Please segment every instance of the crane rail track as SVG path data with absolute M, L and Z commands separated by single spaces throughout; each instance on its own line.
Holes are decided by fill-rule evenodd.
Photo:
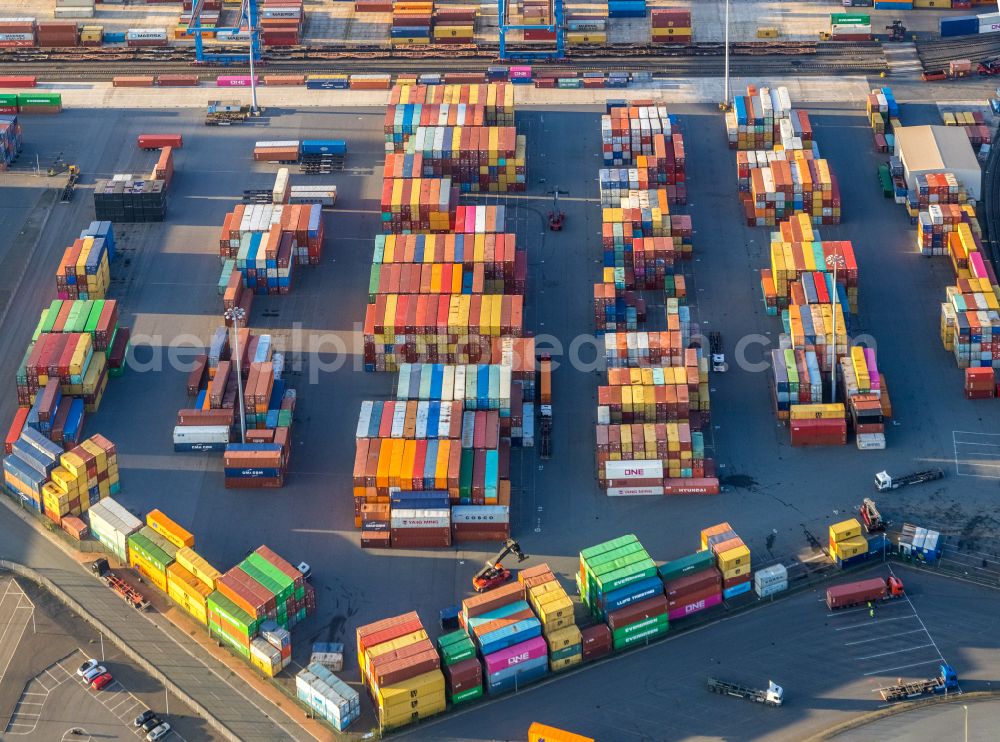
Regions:
M 0 74 L 33 74 L 45 80 L 109 80 L 118 75 L 147 75 L 196 72 L 206 79 L 222 71 L 239 74 L 249 72 L 247 65 L 213 66 L 195 64 L 192 50 L 177 48 L 153 50 L 146 48 L 96 51 L 91 49 L 51 50 L 9 50 L 0 52 Z M 473 46 L 440 48 L 432 47 L 419 51 L 329 47 L 300 47 L 270 51 L 258 69 L 263 74 L 302 74 L 332 72 L 359 73 L 481 72 L 497 61 L 491 49 Z M 797 74 L 875 74 L 889 69 L 879 44 L 818 44 L 811 42 L 787 42 L 773 45 L 752 43 L 738 44 L 731 49 L 730 67 L 733 74 L 771 74 L 793 72 Z M 705 43 L 672 50 L 647 45 L 578 47 L 564 60 L 534 65 L 550 74 L 589 71 L 649 71 L 669 76 L 696 76 L 722 74 L 724 66 L 722 45 Z

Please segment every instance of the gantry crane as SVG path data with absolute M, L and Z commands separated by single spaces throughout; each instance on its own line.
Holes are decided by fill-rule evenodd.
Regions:
M 245 30 L 249 31 L 251 48 L 254 62 L 261 61 L 261 46 L 257 0 L 243 0 L 240 10 L 240 15 L 235 27 L 219 27 L 208 29 L 201 29 L 201 15 L 205 0 L 193 0 L 191 18 L 188 29 L 194 37 L 197 63 L 202 64 L 208 63 L 221 65 L 244 64 L 250 60 L 250 53 L 214 52 L 204 52 L 202 33 L 232 32 L 237 33 Z
M 524 61 L 558 59 L 562 59 L 565 55 L 564 23 L 563 6 L 562 0 L 551 0 L 552 8 L 551 18 L 552 24 L 508 24 L 507 3 L 511 0 L 498 0 L 499 28 L 499 59 L 504 60 L 520 60 Z M 555 48 L 548 50 L 529 50 L 523 49 L 507 50 L 506 32 L 515 31 L 532 30 L 542 30 L 555 34 Z

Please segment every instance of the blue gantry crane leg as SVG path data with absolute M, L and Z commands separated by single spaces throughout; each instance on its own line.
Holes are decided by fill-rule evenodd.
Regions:
M 195 43 L 196 61 L 200 63 L 210 63 L 224 65 L 248 63 L 252 52 L 255 62 L 261 61 L 261 46 L 257 0 L 243 0 L 240 11 L 240 15 L 235 27 L 222 27 L 207 29 L 203 29 L 201 25 L 201 15 L 203 8 L 204 0 L 193 0 L 191 19 L 189 26 L 189 32 L 193 34 Z M 202 34 L 208 32 L 229 32 L 238 33 L 243 30 L 244 24 L 249 29 L 251 51 L 245 54 L 205 52 L 202 38 Z
M 499 56 L 501 60 L 511 60 L 532 61 L 539 60 L 560 59 L 565 56 L 565 49 L 563 9 L 562 0 L 552 0 L 553 16 L 554 24 L 507 24 L 507 0 L 498 0 L 499 28 Z M 555 49 L 547 50 L 530 51 L 521 49 L 515 50 L 508 50 L 506 44 L 506 33 L 513 30 L 542 30 L 555 33 Z

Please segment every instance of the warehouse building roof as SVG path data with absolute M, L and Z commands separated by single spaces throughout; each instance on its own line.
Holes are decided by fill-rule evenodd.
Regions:
M 954 170 L 979 169 L 979 165 L 968 137 L 963 128 L 938 125 L 928 126 L 903 127 L 896 129 L 896 142 L 909 169 L 916 172 Z

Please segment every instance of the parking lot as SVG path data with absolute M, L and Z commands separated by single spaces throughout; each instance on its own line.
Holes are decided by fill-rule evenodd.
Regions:
M 0 670 L 7 669 L 0 676 L 0 739 L 47 742 L 64 738 L 122 740 L 144 739 L 132 721 L 147 708 L 151 708 L 174 727 L 164 740 L 179 742 L 217 739 L 205 723 L 174 697 L 168 697 L 161 686 L 124 657 L 109 643 L 102 644 L 99 635 L 54 598 L 31 584 L 0 573 L 0 593 L 6 596 L 0 607 Z M 115 679 L 101 691 L 91 690 L 75 672 L 90 657 L 97 658 Z M 82 729 L 85 735 L 71 735 L 71 729 Z M 11 600 L 12 595 L 18 595 L 19 603 Z
M 303 661 L 309 642 L 349 640 L 356 625 L 416 608 L 431 627 L 440 608 L 459 602 L 492 545 L 441 551 L 365 553 L 353 528 L 350 483 L 356 415 L 362 399 L 387 399 L 394 377 L 357 371 L 358 331 L 364 310 L 380 189 L 382 109 L 270 110 L 264 120 L 245 127 L 207 129 L 196 110 L 67 111 L 58 117 L 24 117 L 27 162 L 37 153 L 43 165 L 58 154 L 82 167 L 83 185 L 72 204 L 56 206 L 45 220 L 31 263 L 1 324 L 16 349 L 26 345 L 43 302 L 53 295 L 53 268 L 66 243 L 94 217 L 89 186 L 95 178 L 148 169 L 156 158 L 133 147 L 136 134 L 156 130 L 183 133 L 165 225 L 116 225 L 123 256 L 112 268 L 115 296 L 124 302 L 123 322 L 133 326 L 134 362 L 124 378 L 111 380 L 100 412 L 88 419 L 87 432 L 101 432 L 119 444 L 124 504 L 140 514 L 158 506 L 197 535 L 197 549 L 222 570 L 263 542 L 294 562 L 305 559 L 314 566 L 318 613 L 295 631 L 296 660 Z M 781 322 L 763 313 L 758 271 L 767 265 L 767 229 L 746 227 L 739 219 L 733 152 L 727 149 L 721 115 L 710 105 L 670 106 L 686 136 L 689 202 L 695 230 L 695 256 L 689 270 L 695 317 L 707 329 L 720 330 L 732 359 L 730 373 L 712 378 L 712 436 L 725 492 L 716 497 L 608 498 L 595 485 L 593 454 L 596 389 L 603 374 L 560 365 L 554 375 L 554 457 L 543 465 L 530 450 L 513 454 L 512 529 L 527 553 L 568 577 L 580 548 L 625 533 L 636 533 L 657 560 L 676 558 L 697 548 L 698 529 L 726 519 L 749 544 L 758 565 L 808 552 L 806 531 L 824 541 L 827 524 L 845 518 L 872 489 L 872 473 L 942 465 L 945 480 L 878 501 L 885 515 L 895 521 L 925 519 L 974 540 L 997 534 L 991 481 L 959 475 L 982 470 L 984 457 L 957 445 L 954 430 L 976 437 L 991 433 L 990 402 L 968 402 L 962 398 L 961 374 L 938 341 L 938 310 L 952 273 L 947 263 L 919 257 L 904 209 L 881 197 L 864 111 L 837 101 L 811 107 L 817 141 L 842 186 L 844 224 L 820 229 L 824 239 L 853 239 L 860 269 L 860 312 L 850 331 L 874 336 L 896 414 L 884 453 L 841 449 L 792 449 L 771 411 L 765 373 L 743 369 L 733 356 L 740 339 L 758 336 L 776 344 Z M 339 205 L 325 216 L 328 239 L 321 266 L 299 271 L 290 296 L 257 297 L 249 325 L 272 334 L 291 360 L 288 380 L 298 393 L 291 476 L 281 491 L 226 491 L 219 456 L 173 454 L 170 435 L 176 410 L 186 404 L 183 370 L 171 368 L 164 349 L 183 332 L 205 341 L 219 322 L 217 239 L 220 225 L 244 188 L 270 188 L 277 166 L 250 162 L 254 140 L 338 137 L 348 140 L 348 169 L 332 176 L 295 176 L 292 182 L 335 182 Z M 600 109 L 535 107 L 518 112 L 519 129 L 528 136 L 529 198 L 487 197 L 508 204 L 508 223 L 530 254 L 525 327 L 568 348 L 576 337 L 592 331 L 592 284 L 600 276 L 600 212 L 596 204 Z M 551 189 L 566 191 L 567 228 L 557 235 L 544 230 Z M 763 641 L 770 623 L 758 617 L 738 638 Z M 15 233 L 0 239 L 0 259 L 22 246 Z M 0 372 L 10 379 L 20 352 L 4 355 Z M 13 393 L 0 399 L 0 418 L 13 414 Z M 846 648 L 837 646 L 853 659 L 881 652 Z M 345 344 L 344 362 L 334 369 L 337 339 Z M 746 361 L 759 361 L 764 345 L 749 349 Z M 595 686 L 605 686 L 605 676 L 591 671 Z M 577 708 L 573 695 L 565 691 L 561 702 Z

